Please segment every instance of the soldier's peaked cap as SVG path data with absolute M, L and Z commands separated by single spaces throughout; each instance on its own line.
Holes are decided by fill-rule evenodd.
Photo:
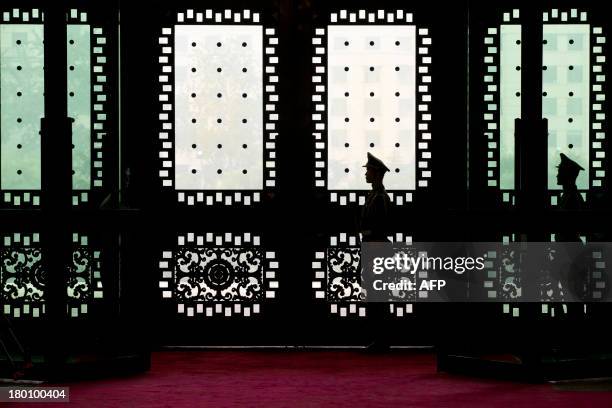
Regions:
M 572 170 L 576 172 L 577 173 L 582 170 L 586 170 L 576 162 L 571 159 L 564 154 L 565 153 L 560 153 L 561 162 L 560 163 L 558 167 L 564 167 L 568 169 L 568 170 Z
M 386 172 L 390 171 L 388 167 L 379 159 L 370 153 L 368 151 L 367 156 L 367 163 L 361 167 L 371 167 Z

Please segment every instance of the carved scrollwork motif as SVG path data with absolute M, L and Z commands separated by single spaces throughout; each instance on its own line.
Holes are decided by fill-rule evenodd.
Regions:
M 68 274 L 68 296 L 73 299 L 84 300 L 91 298 L 92 294 L 91 286 L 92 276 L 92 256 L 91 251 L 86 248 L 81 247 L 74 250 L 72 256 L 72 264 L 69 269 Z
M 176 286 L 175 293 L 178 300 L 183 301 L 200 301 L 249 302 L 261 300 L 263 296 L 263 267 L 264 255 L 263 250 L 256 248 L 210 248 L 182 247 L 177 250 L 175 257 L 175 266 L 174 270 Z
M 501 295 L 503 299 L 515 299 L 521 297 L 521 282 L 519 256 L 518 251 L 514 248 L 507 248 L 502 252 L 498 266 L 500 273 L 499 272 L 501 287 Z
M 328 248 L 327 253 L 327 258 L 328 284 L 327 293 L 329 301 L 360 301 L 365 298 L 365 294 L 360 284 L 361 279 L 360 272 L 360 248 L 348 248 L 338 247 L 336 248 Z
M 44 267 L 42 251 L 39 246 L 26 246 L 17 241 L 15 245 L 10 243 L 0 249 L 0 299 L 6 313 L 16 317 L 27 315 L 38 317 L 45 314 L 46 289 L 49 276 Z M 73 247 L 72 261 L 67 268 L 67 279 L 66 286 L 70 316 L 74 317 L 87 312 L 87 305 L 93 299 L 102 297 L 102 284 L 100 276 L 100 252 L 84 246 Z M 29 237 L 20 235 L 20 241 Z
M 46 274 L 43 269 L 41 262 L 41 252 L 39 248 L 21 248 L 17 249 L 9 248 L 0 249 L 1 269 L 1 283 L 2 297 L 11 302 L 17 301 L 34 303 L 44 301 L 45 291 Z

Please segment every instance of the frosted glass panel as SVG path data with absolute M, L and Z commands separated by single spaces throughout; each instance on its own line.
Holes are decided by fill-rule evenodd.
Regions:
M 0 24 L 0 134 L 1 190 L 36 190 L 41 188 L 41 164 L 40 121 L 44 114 L 44 86 L 43 65 L 44 61 L 43 36 L 43 24 Z
M 365 171 L 361 166 L 366 162 L 366 153 L 370 152 L 382 160 L 392 171 L 385 176 L 386 189 L 406 190 L 415 189 L 415 85 L 416 81 L 415 62 L 415 26 L 386 26 L 378 25 L 356 26 L 333 25 L 328 28 L 328 155 L 328 189 L 333 190 L 363 190 L 368 189 L 364 176 Z
M 82 24 L 68 24 L 67 29 L 67 58 L 68 66 L 67 77 L 68 99 L 68 116 L 74 119 L 72 126 L 72 140 L 74 147 L 72 151 L 73 178 L 72 185 L 74 189 L 87 190 L 91 187 L 91 67 L 90 25 Z
M 515 120 L 521 116 L 521 25 L 500 25 L 500 32 L 500 147 L 500 189 L 515 189 Z
M 175 31 L 175 154 L 175 185 L 177 189 L 214 190 L 254 190 L 263 188 L 263 105 L 262 26 L 218 25 L 177 25 Z
M 544 41 L 543 48 L 543 66 L 547 68 L 542 70 L 543 89 L 547 96 L 542 96 L 543 116 L 548 119 L 549 134 L 548 145 L 548 189 L 561 189 L 556 182 L 557 166 L 559 162 L 559 153 L 563 152 L 583 167 L 586 171 L 581 171 L 577 179 L 577 188 L 582 189 L 589 189 L 589 136 L 590 114 L 590 41 L 588 24 L 545 24 L 543 28 Z

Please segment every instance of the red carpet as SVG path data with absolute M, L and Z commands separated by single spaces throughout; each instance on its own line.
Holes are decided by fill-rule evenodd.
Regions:
M 5 404 L 5 406 L 24 407 L 80 406 L 85 407 L 287 407 L 450 407 L 491 408 L 514 407 L 528 408 L 579 407 L 612 407 L 612 392 L 572 391 L 557 390 L 550 385 L 534 385 L 461 377 L 435 373 L 435 356 L 428 354 L 365 355 L 358 352 L 292 352 L 211 351 L 207 352 L 154 352 L 151 371 L 145 374 L 125 378 L 67 384 L 71 389 L 71 404 Z

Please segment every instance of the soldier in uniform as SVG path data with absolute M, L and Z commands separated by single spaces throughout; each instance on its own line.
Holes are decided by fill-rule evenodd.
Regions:
M 584 168 L 561 152 L 558 168 L 557 177 L 557 184 L 562 186 L 562 193 L 558 205 L 559 210 L 579 210 L 585 208 L 585 202 L 576 185 L 576 180 L 579 174 Z M 583 295 L 581 287 L 583 283 L 583 260 L 579 258 L 573 259 L 577 256 L 576 251 L 577 249 L 576 244 L 567 244 L 566 255 L 570 260 L 574 259 L 574 263 L 570 266 L 568 270 L 556 272 L 560 273 L 559 278 L 564 286 L 563 292 L 572 291 L 576 295 L 581 296 Z M 555 234 L 555 242 L 577 243 L 581 242 L 578 231 L 561 231 Z M 568 313 L 573 309 L 582 309 L 582 304 L 575 305 L 567 305 Z
M 385 173 L 389 171 L 386 165 L 368 151 L 367 156 L 367 163 L 362 167 L 366 167 L 366 182 L 370 184 L 372 189 L 366 198 L 365 203 L 362 209 L 360 225 L 360 230 L 363 242 L 388 242 L 387 236 L 389 225 L 389 215 L 391 204 L 390 199 L 383 184 L 383 180 Z
M 585 170 L 580 165 L 566 156 L 565 154 L 561 153 L 560 156 L 560 164 L 558 165 L 557 182 L 563 189 L 559 204 L 559 208 L 565 210 L 576 210 L 584 208 L 584 200 L 581 194 L 577 191 L 576 180 L 580 171 Z
M 367 162 L 364 166 L 366 169 L 365 177 L 367 183 L 371 184 L 371 190 L 366 198 L 361 214 L 360 225 L 360 230 L 362 237 L 362 242 L 389 242 L 387 236 L 389 231 L 391 202 L 383 184 L 384 175 L 389 171 L 388 167 L 379 159 L 368 152 L 367 157 Z M 383 353 L 389 350 L 385 327 L 384 326 L 387 303 L 370 303 L 368 313 L 369 329 L 373 338 L 372 342 L 366 347 L 366 352 L 373 353 Z

